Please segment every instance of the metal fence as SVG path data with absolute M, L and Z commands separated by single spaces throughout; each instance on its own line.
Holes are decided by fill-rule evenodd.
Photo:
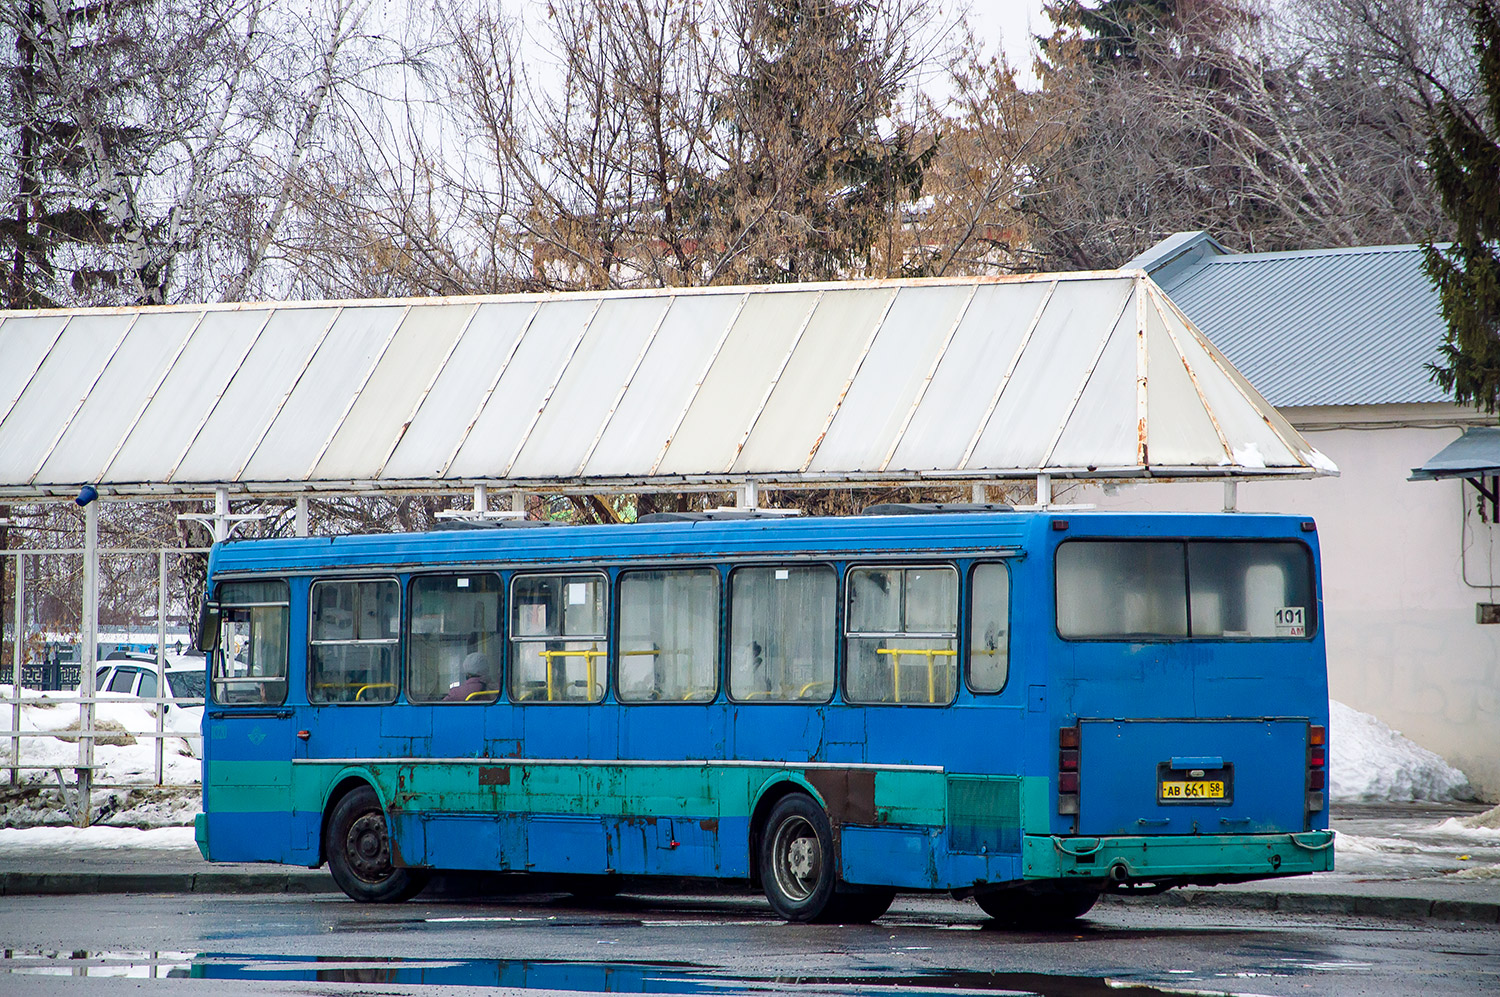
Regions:
M 71 817 L 80 827 L 88 823 L 91 791 L 96 787 L 196 785 L 169 779 L 164 749 L 169 738 L 201 743 L 201 733 L 167 728 L 167 706 L 202 707 L 202 697 L 173 697 L 168 693 L 167 666 L 170 564 L 171 559 L 204 553 L 208 548 L 112 548 L 98 550 L 91 547 L 28 549 L 1 552 L 14 594 L 7 609 L 4 636 L 8 660 L 0 691 L 0 745 L 6 746 L 0 764 L 14 786 L 28 770 L 53 773 Z M 98 560 L 118 556 L 137 558 L 154 556 L 156 563 L 155 666 L 157 695 L 98 695 L 94 687 L 97 670 L 115 662 L 99 659 L 98 606 Z M 39 631 L 27 568 L 48 557 L 79 558 L 83 567 L 76 579 L 82 588 L 82 622 L 77 662 L 37 653 Z M 96 743 L 123 735 L 154 744 L 154 778 L 120 781 L 96 763 Z M 133 703 L 151 708 L 155 723 L 145 729 L 102 729 L 96 724 L 99 704 Z M 22 714 L 25 706 L 78 706 L 77 728 L 23 730 Z M 77 744 L 76 762 L 28 760 L 22 749 L 27 738 L 59 738 Z M 149 670 L 152 661 L 136 658 L 136 665 Z M 18 663 L 21 682 L 11 682 Z

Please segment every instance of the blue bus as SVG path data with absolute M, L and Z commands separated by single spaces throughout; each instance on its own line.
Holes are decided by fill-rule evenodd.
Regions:
M 210 656 L 199 846 L 206 860 L 328 865 L 339 886 L 356 901 L 390 902 L 414 896 L 435 869 L 562 874 L 577 892 L 610 892 L 640 876 L 749 880 L 790 921 L 867 921 L 884 914 L 897 890 L 971 895 L 992 918 L 1030 924 L 1065 922 L 1086 912 L 1103 892 L 1148 892 L 1330 870 L 1333 857 L 1326 796 L 1328 703 L 1315 523 L 1296 516 L 888 506 L 837 519 L 667 513 L 633 525 L 587 527 L 515 522 L 495 529 L 228 542 L 212 549 L 201 641 Z

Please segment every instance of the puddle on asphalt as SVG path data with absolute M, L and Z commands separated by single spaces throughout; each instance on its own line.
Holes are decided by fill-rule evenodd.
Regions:
M 805 997 L 900 994 L 904 997 L 954 997 L 958 995 L 1031 995 L 1037 997 L 1115 997 L 1122 993 L 1133 995 L 1233 994 L 1221 989 L 1228 981 L 1218 980 L 1216 989 L 1202 990 L 1205 980 L 1177 978 L 1170 983 L 1138 981 L 1119 977 L 1060 976 L 1035 973 L 942 972 L 925 974 L 848 976 L 727 976 L 685 963 L 579 962 L 529 960 L 413 959 L 370 957 L 286 957 L 216 953 L 142 952 L 23 952 L 8 949 L 0 954 L 0 973 L 99 977 L 172 978 L 273 982 L 316 982 L 522 988 L 546 991 L 694 995 L 793 994 Z

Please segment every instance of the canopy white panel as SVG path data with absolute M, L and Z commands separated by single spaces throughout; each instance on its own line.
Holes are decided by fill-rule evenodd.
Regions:
M 726 486 L 749 480 L 771 483 L 955 481 L 1029 476 L 1308 475 L 1336 470 L 1276 413 L 1142 272 L 466 298 L 0 313 L 0 495 L 67 495 L 86 482 L 119 492 L 202 494 L 216 487 L 288 494 L 306 490 L 449 489 L 477 484 L 528 489 L 636 489 Z

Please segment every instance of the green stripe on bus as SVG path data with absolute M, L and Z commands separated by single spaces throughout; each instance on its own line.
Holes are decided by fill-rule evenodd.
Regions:
M 545 813 L 602 816 L 644 816 L 718 818 L 749 817 L 756 801 L 771 783 L 790 778 L 800 783 L 818 785 L 820 772 L 769 764 L 762 766 L 704 764 L 700 767 L 601 764 L 597 763 L 532 765 L 478 759 L 472 762 L 409 764 L 394 762 L 352 766 L 344 762 L 290 764 L 286 762 L 214 762 L 206 786 L 211 810 L 239 812 L 320 812 L 335 780 L 348 775 L 369 777 L 389 807 L 404 811 Z M 881 824 L 944 826 L 948 821 L 945 772 L 877 770 L 873 774 L 875 821 Z M 1022 778 L 1023 819 L 1025 827 L 1046 826 L 1051 791 L 1047 778 Z M 829 801 L 833 810 L 840 810 L 839 801 Z

